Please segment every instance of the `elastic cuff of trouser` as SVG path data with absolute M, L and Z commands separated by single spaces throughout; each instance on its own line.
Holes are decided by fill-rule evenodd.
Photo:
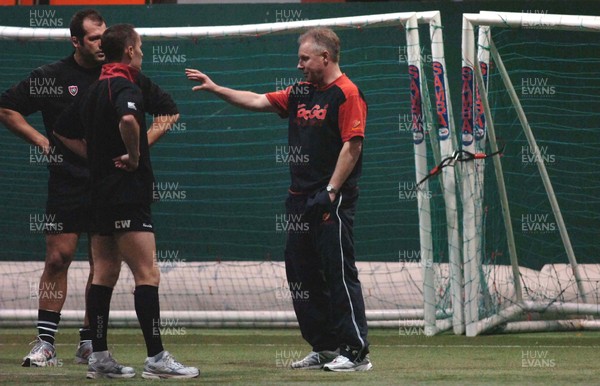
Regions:
M 363 360 L 369 352 L 369 350 L 367 349 L 356 349 L 340 348 L 340 355 L 344 356 L 354 362 L 358 362 Z

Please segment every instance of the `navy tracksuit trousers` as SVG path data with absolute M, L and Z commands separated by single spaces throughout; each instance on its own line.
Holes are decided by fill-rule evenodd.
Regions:
M 288 231 L 285 253 L 286 272 L 294 308 L 303 338 L 312 346 L 313 351 L 334 350 L 340 347 L 340 354 L 354 360 L 363 358 L 368 353 L 367 328 L 364 301 L 355 261 L 353 235 L 353 224 L 358 196 L 358 188 L 341 191 L 334 202 L 330 203 L 327 192 L 322 191 L 312 196 L 300 194 L 290 194 L 286 202 L 287 219 L 297 219 L 308 226 L 291 227 Z

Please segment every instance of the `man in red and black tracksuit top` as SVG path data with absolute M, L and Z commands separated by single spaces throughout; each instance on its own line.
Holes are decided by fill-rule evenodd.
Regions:
M 302 154 L 307 162 L 290 162 L 291 184 L 286 205 L 287 218 L 308 223 L 309 232 L 304 232 L 302 227 L 289 227 L 285 253 L 287 279 L 291 290 L 294 307 L 304 338 L 312 345 L 315 352 L 339 349 L 353 359 L 368 352 L 366 337 L 367 331 L 363 298 L 355 264 L 353 234 L 352 230 L 358 195 L 358 182 L 362 166 L 362 153 L 359 157 L 351 173 L 341 186 L 330 185 L 329 189 L 335 189 L 335 198 L 332 203 L 327 187 L 334 171 L 344 143 L 357 138 L 363 139 L 367 108 L 362 94 L 346 75 L 342 75 L 322 90 L 310 83 L 300 83 L 289 87 L 285 90 L 267 94 L 267 98 L 289 121 L 289 139 L 290 153 Z M 306 290 L 308 299 L 294 296 L 299 290 Z
M 209 77 L 197 70 L 187 70 L 188 79 L 202 83 L 192 89 L 210 91 L 230 103 L 250 110 L 275 112 L 288 119 L 289 154 L 295 154 L 290 163 L 291 185 L 286 203 L 287 221 L 297 223 L 289 225 L 285 252 L 286 272 L 294 307 L 303 337 L 312 347 L 312 352 L 303 359 L 291 364 L 294 369 L 323 369 L 333 371 L 362 371 L 371 369 L 364 301 L 355 262 L 353 226 L 358 196 L 358 182 L 362 169 L 362 144 L 366 126 L 367 105 L 362 93 L 339 68 L 339 38 L 328 28 L 316 28 L 308 31 L 299 38 L 298 69 L 304 72 L 306 80 L 280 91 L 264 94 L 234 90 L 216 85 Z

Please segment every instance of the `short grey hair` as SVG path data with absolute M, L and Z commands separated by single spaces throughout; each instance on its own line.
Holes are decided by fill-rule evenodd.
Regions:
M 320 49 L 324 51 L 328 51 L 330 55 L 330 58 L 333 62 L 338 63 L 340 54 L 340 40 L 336 33 L 329 28 L 321 27 L 315 27 L 317 28 L 312 28 L 302 34 L 298 39 L 298 44 L 301 44 L 310 39 L 314 42 L 315 49 Z

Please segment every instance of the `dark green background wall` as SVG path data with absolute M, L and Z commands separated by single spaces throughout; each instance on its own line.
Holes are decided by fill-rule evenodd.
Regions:
M 175 97 L 182 115 L 179 125 L 153 149 L 153 161 L 157 177 L 167 199 L 153 206 L 159 253 L 176 255 L 183 260 L 278 260 L 282 258 L 285 235 L 279 230 L 288 180 L 287 168 L 276 159 L 277 149 L 286 145 L 286 122 L 267 114 L 249 114 L 229 106 L 210 95 L 192 93 L 183 73 L 185 67 L 200 67 L 221 84 L 264 92 L 270 91 L 291 79 L 301 78 L 296 70 L 296 35 L 274 37 L 212 40 L 145 41 L 144 71 Z M 342 67 L 366 94 L 370 107 L 361 195 L 356 227 L 357 253 L 360 260 L 398 261 L 399 254 L 414 255 L 419 250 L 416 200 L 399 200 L 401 185 L 415 181 L 411 134 L 398 129 L 399 115 L 410 112 L 407 66 L 398 63 L 398 48 L 406 44 L 403 31 L 389 28 L 340 33 L 343 44 Z M 427 2 L 322 4 L 208 5 L 172 5 L 133 7 L 99 7 L 108 23 L 129 22 L 141 27 L 202 26 L 276 22 L 283 15 L 293 15 L 302 19 L 311 19 L 381 13 L 440 10 L 444 27 L 446 57 L 456 119 L 459 124 L 461 14 L 483 10 L 585 14 L 597 13 L 594 1 L 472 2 Z M 43 258 L 44 242 L 42 235 L 30 232 L 30 217 L 44 212 L 47 173 L 43 167 L 29 163 L 29 146 L 3 129 L 0 133 L 1 152 L 0 205 L 0 260 L 38 260 Z M 1 41 L 0 88 L 4 90 L 27 75 L 30 69 L 70 54 L 67 42 L 30 43 Z M 29 26 L 32 8 L 11 7 L 0 9 L 0 25 Z M 157 63 L 152 55 L 176 48 L 180 63 Z M 66 26 L 71 14 L 80 7 L 51 8 Z M 40 116 L 32 116 L 31 121 L 41 128 Z M 78 258 L 85 258 L 84 247 L 81 243 Z M 441 213 L 433 213 L 440 222 Z

